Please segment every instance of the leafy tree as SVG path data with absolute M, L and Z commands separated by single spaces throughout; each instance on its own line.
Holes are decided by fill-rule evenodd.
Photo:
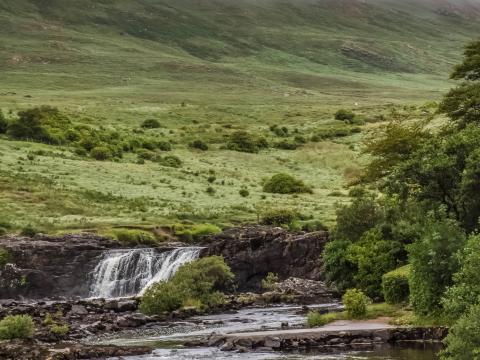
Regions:
M 445 340 L 446 349 L 441 353 L 440 358 L 443 360 L 478 360 L 480 357 L 480 304 L 476 304 L 451 327 L 449 334 Z
M 462 264 L 461 270 L 454 275 L 454 285 L 446 291 L 443 303 L 446 315 L 453 320 L 457 319 L 467 312 L 470 306 L 480 303 L 480 272 L 478 268 L 480 263 L 480 235 L 474 235 L 469 238 L 466 246 L 459 254 L 459 260 Z
M 347 256 L 349 247 L 351 243 L 349 240 L 337 239 L 327 243 L 322 255 L 324 270 L 327 283 L 335 286 L 338 291 L 342 292 L 349 288 L 351 288 L 355 286 L 354 276 L 358 270 L 357 264 L 354 260 Z
M 457 122 L 458 125 L 461 129 L 470 123 L 480 123 L 480 117 L 480 41 L 476 41 L 468 45 L 464 53 L 464 59 L 463 63 L 457 66 L 451 76 L 454 79 L 466 81 L 456 88 L 451 90 L 445 97 L 440 106 L 440 111 L 448 114 L 451 119 Z
M 420 239 L 408 246 L 409 256 L 411 267 L 410 283 L 411 301 L 415 312 L 420 315 L 426 315 L 438 313 L 442 310 L 441 300 L 446 289 L 453 284 L 453 276 L 460 268 L 459 260 L 456 254 L 465 244 L 465 234 L 455 221 L 445 218 L 438 220 L 432 215 L 429 215 L 427 219 Z

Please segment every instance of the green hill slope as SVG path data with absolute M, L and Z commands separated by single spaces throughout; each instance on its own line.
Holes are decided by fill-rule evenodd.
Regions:
M 184 165 L 177 169 L 141 158 L 146 150 L 128 151 L 121 157 L 103 163 L 77 151 L 79 144 L 56 146 L 14 140 L 0 134 L 0 228 L 7 222 L 17 229 L 30 223 L 51 230 L 139 224 L 149 226 L 187 220 L 223 224 L 252 221 L 268 207 L 292 207 L 303 213 L 303 220 L 316 219 L 329 224 L 333 222 L 335 204 L 347 201 L 345 185 L 356 177 L 365 159 L 361 152 L 363 138 L 375 133 L 379 120 L 394 117 L 409 120 L 428 117 L 435 109 L 421 104 L 438 99 L 451 85 L 447 78 L 451 68 L 460 59 L 463 46 L 480 34 L 480 0 L 80 0 L 1 0 L 0 5 L 0 107 L 12 122 L 18 110 L 45 104 L 56 106 L 76 125 L 89 126 L 99 132 L 118 132 L 117 138 L 143 137 L 171 143 L 173 150 L 168 154 L 178 156 Z M 262 181 L 277 173 L 291 173 L 313 187 L 313 194 L 277 195 L 263 193 Z M 271 147 L 255 155 L 225 149 L 231 135 L 240 129 L 266 138 Z M 332 118 L 339 106 L 354 109 L 361 119 L 357 125 L 347 125 Z M 142 130 L 139 124 L 149 118 L 159 119 L 162 129 Z M 209 151 L 191 150 L 190 142 L 200 139 L 209 145 Z M 275 127 L 288 129 L 288 134 L 279 135 Z M 293 141 L 299 148 L 287 149 Z M 249 196 L 240 195 L 247 188 Z

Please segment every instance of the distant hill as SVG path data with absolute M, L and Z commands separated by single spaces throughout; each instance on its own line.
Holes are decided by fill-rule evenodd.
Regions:
M 150 102 L 149 97 L 160 95 L 167 102 L 188 98 L 198 102 L 209 101 L 235 102 L 240 94 L 242 101 L 268 101 L 289 95 L 304 100 L 306 94 L 325 100 L 335 101 L 344 97 L 368 97 L 381 95 L 384 100 L 414 99 L 435 97 L 447 87 L 446 79 L 452 65 L 457 62 L 464 44 L 480 35 L 480 0 L 154 0 L 2 0 L 0 4 L 0 70 L 2 74 L 2 91 L 33 95 L 40 100 L 49 101 L 53 95 L 84 98 L 86 92 L 98 97 L 123 98 L 135 94 L 139 101 Z

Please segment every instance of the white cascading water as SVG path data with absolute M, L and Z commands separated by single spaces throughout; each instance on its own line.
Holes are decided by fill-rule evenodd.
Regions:
M 91 288 L 90 296 L 97 298 L 112 298 L 125 297 L 137 295 L 142 295 L 145 290 L 154 283 L 170 279 L 181 266 L 198 258 L 202 248 L 196 247 L 184 247 L 165 252 L 160 253 L 153 249 L 111 250 L 105 253 L 102 259 L 94 270 Z

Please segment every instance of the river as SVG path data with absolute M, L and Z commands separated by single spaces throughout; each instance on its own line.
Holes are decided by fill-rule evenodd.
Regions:
M 328 360 L 375 360 L 379 359 L 394 360 L 434 360 L 438 348 L 430 345 L 419 344 L 407 346 L 381 346 L 360 351 L 348 351 L 329 354 L 310 352 L 295 353 L 259 352 L 245 353 L 223 352 L 216 348 L 186 348 L 179 345 L 183 343 L 201 338 L 214 332 L 226 334 L 230 333 L 249 332 L 267 330 L 277 330 L 287 323 L 289 328 L 305 327 L 306 317 L 305 313 L 300 306 L 285 305 L 265 308 L 246 308 L 235 312 L 212 315 L 198 316 L 183 322 L 176 322 L 167 326 L 155 326 L 139 331 L 128 331 L 95 339 L 94 343 L 125 345 L 151 345 L 157 349 L 151 354 L 143 356 L 125 357 L 120 360 L 161 360 L 165 359 L 180 360 L 201 360 L 205 359 L 224 360 L 246 359 L 251 360 L 305 360 L 315 359 Z M 340 307 L 336 302 L 332 304 L 316 305 L 315 308 L 327 308 L 331 310 Z

